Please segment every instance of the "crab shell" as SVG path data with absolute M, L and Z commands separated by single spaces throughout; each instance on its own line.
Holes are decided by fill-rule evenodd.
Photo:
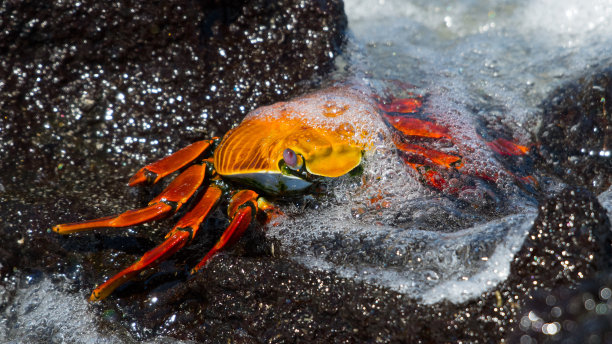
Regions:
M 322 93 L 307 95 L 289 102 L 284 102 L 260 108 L 249 113 L 239 126 L 228 132 L 224 137 L 214 153 L 214 165 L 217 172 L 221 176 L 256 188 L 271 195 L 280 195 L 302 191 L 311 185 L 313 176 L 338 177 L 348 173 L 360 164 L 365 150 L 371 149 L 378 134 L 384 131 L 384 125 L 368 91 L 358 87 L 344 86 L 331 88 Z M 303 160 L 302 174 L 288 172 L 283 157 L 285 149 L 290 149 Z

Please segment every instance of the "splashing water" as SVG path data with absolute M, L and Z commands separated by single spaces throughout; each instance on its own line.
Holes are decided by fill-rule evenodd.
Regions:
M 552 89 L 584 72 L 586 68 L 610 63 L 612 35 L 607 24 L 612 16 L 612 1 L 592 1 L 579 8 L 572 2 L 553 2 L 544 0 L 535 2 L 508 1 L 482 2 L 379 1 L 377 7 L 362 1 L 347 1 L 345 6 L 353 34 L 347 59 L 352 69 L 378 80 L 397 79 L 423 87 L 430 96 L 433 114 L 459 110 L 464 118 L 481 119 L 489 123 L 500 123 L 511 129 L 515 140 L 526 141 L 535 133 L 539 119 L 539 104 Z M 506 208 L 493 215 L 458 207 L 452 201 L 431 193 L 416 183 L 391 153 L 380 151 L 368 159 L 363 184 L 355 180 L 344 180 L 330 187 L 333 196 L 287 214 L 287 218 L 279 226 L 270 228 L 267 234 L 282 241 L 285 250 L 309 267 L 334 271 L 343 276 L 353 277 L 400 291 L 425 303 L 433 303 L 445 298 L 455 302 L 462 302 L 493 287 L 507 276 L 511 259 L 520 246 L 537 212 L 534 201 L 514 193 L 507 201 Z
M 380 147 L 368 156 L 363 176 L 347 177 L 329 182 L 327 195 L 287 211 L 283 219 L 266 231 L 268 235 L 281 241 L 284 250 L 310 268 L 337 271 L 341 276 L 358 279 L 392 288 L 427 303 L 436 302 L 445 297 L 458 302 L 480 294 L 486 288 L 493 287 L 507 276 L 511 259 L 520 246 L 536 214 L 535 204 L 516 195 L 511 202 L 513 211 L 520 209 L 519 213 L 489 214 L 460 209 L 456 201 L 429 190 L 423 186 L 411 175 L 392 149 Z

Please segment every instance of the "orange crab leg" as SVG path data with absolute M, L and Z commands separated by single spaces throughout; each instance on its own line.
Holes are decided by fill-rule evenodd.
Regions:
M 461 168 L 461 158 L 457 156 L 448 154 L 435 150 L 425 148 L 418 145 L 405 143 L 401 142 L 397 142 L 396 147 L 402 151 L 409 154 L 414 154 L 425 158 L 431 162 L 431 163 L 449 168 L 453 167 L 457 168 Z
M 492 141 L 486 143 L 492 150 L 498 154 L 508 156 L 518 156 L 527 154 L 529 150 L 529 147 L 516 144 L 508 140 L 502 138 L 498 138 Z
M 170 232 L 171 236 L 158 246 L 147 252 L 135 263 L 114 276 L 98 287 L 93 291 L 90 297 L 90 301 L 96 301 L 104 299 L 114 291 L 118 287 L 138 274 L 144 269 L 148 267 L 153 266 L 166 259 L 177 251 L 182 248 L 191 236 L 190 231 L 178 229 Z
M 211 184 L 196 205 L 178 221 L 174 228 L 175 229 L 185 229 L 193 232 L 192 237 L 195 237 L 200 225 L 204 220 L 217 205 L 223 193 L 222 189 L 215 184 Z M 167 238 L 171 236 L 172 231 L 165 237 Z
M 378 108 L 386 112 L 409 113 L 415 113 L 422 105 L 422 100 L 418 98 L 405 98 L 401 99 L 394 99 L 391 103 L 387 104 L 380 102 L 378 104 Z
M 174 172 L 183 167 L 194 160 L 210 147 L 216 138 L 209 140 L 204 140 L 196 142 L 170 155 L 142 168 L 130 179 L 129 186 L 133 186 L 144 183 L 154 184 L 162 178 L 169 174 Z
M 231 221 L 219 240 L 211 250 L 206 255 L 191 271 L 192 274 L 204 267 L 211 257 L 219 251 L 237 241 L 248 227 L 258 211 L 258 204 L 257 199 L 259 195 L 253 191 L 249 190 L 241 190 L 233 196 L 228 207 L 228 216 L 230 217 Z
M 222 194 L 222 190 L 217 185 L 211 185 L 193 209 L 183 216 L 174 227 L 166 236 L 166 240 L 158 246 L 147 252 L 136 262 L 109 279 L 93 291 L 90 297 L 90 301 L 96 301 L 104 299 L 113 292 L 116 288 L 137 275 L 142 271 L 147 268 L 155 266 L 169 257 L 185 246 L 185 244 L 195 236 L 202 222 L 217 204 Z
M 422 164 L 414 163 L 410 162 L 404 158 L 405 163 L 412 168 L 423 177 L 424 181 L 431 186 L 441 191 L 446 187 L 447 183 L 446 181 L 439 172 L 433 169 L 429 168 Z
M 432 138 L 449 138 L 448 129 L 432 122 L 419 119 L 413 117 L 401 116 L 392 116 L 385 113 L 385 117 L 389 124 L 399 131 L 408 136 L 414 136 Z
M 76 223 L 60 224 L 53 227 L 53 231 L 62 234 L 67 234 L 97 228 L 105 228 L 110 227 L 114 228 L 134 225 L 154 220 L 164 216 L 171 212 L 176 212 L 194 193 L 200 186 L 204 179 L 206 167 L 202 165 L 193 165 L 173 180 L 163 192 L 149 203 L 147 207 L 135 210 L 129 210 L 116 216 L 112 216 Z

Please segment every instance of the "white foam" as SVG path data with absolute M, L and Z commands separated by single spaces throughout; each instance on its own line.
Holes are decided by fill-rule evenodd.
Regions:
M 322 225 L 310 226 L 310 232 L 299 233 L 304 230 L 293 223 L 293 234 L 283 233 L 283 242 L 285 249 L 293 253 L 296 260 L 313 269 L 333 271 L 344 277 L 357 279 L 396 290 L 424 303 L 434 303 L 445 299 L 459 303 L 491 289 L 508 276 L 511 259 L 521 245 L 535 217 L 535 213 L 513 215 L 453 233 L 446 233 L 409 229 L 400 229 L 388 226 L 369 225 L 353 221 L 332 220 Z M 352 249 L 360 245 L 367 247 L 361 252 Z M 297 221 L 319 220 L 301 218 Z
M 591 45 L 601 38 L 609 40 L 611 32 L 610 27 L 612 20 L 612 0 L 587 0 L 578 2 L 572 1 L 539 0 L 539 1 L 526 2 L 526 6 L 517 11 L 515 21 L 521 20 L 524 24 L 521 26 L 526 34 L 535 34 L 552 38 L 548 43 L 568 47 Z
M 524 126 L 533 131 L 537 125 L 540 103 L 552 90 L 568 80 L 572 80 L 594 66 L 612 64 L 612 31 L 609 24 L 612 20 L 612 0 L 593 0 L 584 2 L 543 0 L 531 1 L 464 1 L 460 2 L 422 1 L 380 1 L 376 3 L 354 0 L 347 0 L 345 6 L 357 46 L 363 46 L 361 53 L 366 57 L 363 69 L 378 79 L 391 78 L 413 83 L 426 88 L 442 90 L 451 94 L 453 98 L 477 109 L 482 113 L 502 114 L 500 121 L 511 122 L 518 127 Z
M 363 177 L 347 177 L 331 181 L 326 197 L 312 201 L 314 206 L 286 209 L 286 216 L 267 230 L 267 235 L 280 241 L 283 250 L 300 262 L 311 268 L 332 271 L 344 276 L 391 288 L 425 303 L 436 302 L 445 298 L 457 303 L 488 290 L 507 276 L 511 259 L 520 245 L 535 215 L 534 207 L 520 198 L 513 198 L 514 205 L 522 212 L 494 219 L 459 209 L 453 200 L 430 191 L 416 181 L 395 153 L 381 149 L 368 155 Z
M 484 292 L 492 289 L 507 278 L 510 272 L 510 264 L 514 256 L 520 248 L 524 240 L 525 236 L 533 225 L 533 221 L 537 215 L 535 212 L 530 214 L 509 216 L 493 223 L 486 224 L 487 227 L 496 226 L 509 227 L 505 239 L 499 243 L 491 257 L 486 258 L 486 264 L 475 274 L 469 277 L 462 276 L 460 279 L 450 280 L 444 282 L 428 290 L 424 291 L 422 299 L 425 303 L 432 304 L 446 299 L 452 302 L 460 303 L 479 296 Z
M 77 293 L 69 291 L 72 282 L 64 276 L 56 274 L 53 281 L 46 277 L 36 281 L 26 275 L 21 279 L 13 276 L 12 281 L 6 281 L 0 289 L 0 302 L 10 301 L 0 319 L 0 343 L 79 343 L 96 344 L 137 342 L 138 341 L 119 324 L 103 329 L 99 327 L 100 321 L 96 318 L 100 316 L 93 308 L 92 304 L 87 301 L 87 296 L 82 292 Z M 144 343 L 190 343 L 192 342 L 159 336 Z
M 62 289 L 61 283 L 52 282 L 45 277 L 43 280 L 26 285 L 18 289 L 10 305 L 5 311 L 0 328 L 0 342 L 38 342 L 43 341 L 61 343 L 67 342 L 74 343 L 113 343 L 126 340 L 115 334 L 110 333 L 100 334 L 96 329 L 95 315 L 88 304 L 84 295 L 69 293 Z
M 346 0 L 345 7 L 353 35 L 347 60 L 352 61 L 371 78 L 381 80 L 396 79 L 423 87 L 435 112 L 444 113 L 460 108 L 467 122 L 478 117 L 493 123 L 500 123 L 509 128 L 517 142 L 526 143 L 537 130 L 541 104 L 553 89 L 576 78 L 597 65 L 609 65 L 612 60 L 612 1 L 591 0 L 577 4 L 573 1 L 465 1 L 461 2 L 380 0 L 376 1 Z M 357 191 L 351 191 L 349 181 L 330 187 L 336 194 L 315 207 L 289 211 L 283 225 L 270 229 L 270 235 L 279 239 L 287 250 L 308 266 L 328 270 L 395 289 L 427 303 L 448 299 L 457 303 L 476 297 L 506 278 L 512 257 L 520 245 L 535 215 L 535 206 L 519 198 L 510 198 L 514 211 L 501 214 L 496 218 L 487 218 L 457 209 L 453 203 L 409 181 L 411 177 L 398 165 L 380 171 L 399 174 L 368 188 L 353 184 Z M 375 197 L 377 188 L 381 188 L 391 207 L 379 209 L 368 205 L 367 199 Z M 610 197 L 602 193 L 603 203 L 610 212 Z M 482 153 L 482 167 L 486 168 L 491 157 Z M 463 252 L 474 247 L 481 252 Z M 465 132 L 473 141 L 474 133 Z

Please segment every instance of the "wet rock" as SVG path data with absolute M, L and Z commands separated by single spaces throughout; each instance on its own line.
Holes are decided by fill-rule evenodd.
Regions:
M 538 215 L 520 250 L 512 261 L 508 278 L 492 290 L 483 294 L 480 298 L 458 305 L 446 301 L 429 307 L 419 306 L 414 309 L 417 314 L 411 322 L 418 322 L 419 333 L 414 337 L 424 341 L 450 342 L 463 341 L 472 343 L 479 342 L 498 342 L 505 338 L 515 343 L 521 336 L 519 324 L 525 314 L 530 313 L 529 303 L 532 295 L 548 294 L 554 288 L 571 288 L 576 284 L 595 277 L 603 271 L 610 271 L 611 257 L 611 243 L 610 222 L 598 201 L 591 193 L 583 189 L 570 188 L 563 191 L 542 204 Z
M 612 261 L 612 227 L 604 209 L 593 195 L 584 189 L 574 188 L 565 190 L 542 205 L 538 217 L 521 250 L 514 259 L 511 275 L 505 284 L 517 295 L 531 293 L 534 299 L 522 309 L 516 320 L 519 327 L 513 336 L 517 339 L 526 335 L 525 339 L 537 338 L 539 344 L 543 340 L 571 340 L 568 342 L 585 342 L 581 340 L 575 341 L 582 335 L 574 329 L 586 328 L 592 325 L 598 327 L 602 320 L 590 312 L 594 309 L 582 309 L 582 303 L 588 301 L 582 297 L 587 291 L 593 289 L 593 284 L 601 285 L 591 280 L 602 274 L 609 274 Z M 571 291 L 575 285 L 580 285 L 577 291 Z M 596 291 L 591 298 L 598 297 Z M 566 323 L 560 319 L 565 319 L 570 322 Z M 580 299 L 580 308 L 576 303 Z M 595 329 L 600 335 L 604 333 Z
M 612 67 L 594 72 L 590 70 L 588 75 L 564 85 L 555 91 L 542 106 L 543 110 L 542 125 L 537 135 L 540 145 L 540 154 L 543 160 L 541 167 L 549 170 L 570 185 L 581 185 L 597 193 L 604 191 L 612 184 L 612 153 L 611 149 L 612 127 Z
M 511 264 L 511 273 L 507 280 L 478 298 L 461 304 L 446 301 L 426 306 L 407 296 L 385 288 L 340 277 L 330 272 L 309 270 L 282 254 L 272 257 L 269 248 L 243 255 L 241 245 L 265 247 L 265 237 L 255 235 L 248 244 L 241 242 L 236 254 L 229 253 L 217 256 L 201 273 L 171 285 L 157 284 L 143 294 L 134 296 L 133 290 L 140 288 L 132 284 L 130 294 L 121 295 L 112 301 L 118 305 L 119 318 L 147 325 L 150 336 L 165 334 L 178 338 L 205 341 L 212 337 L 222 341 L 238 337 L 245 342 L 281 342 L 297 340 L 312 342 L 453 342 L 488 343 L 523 335 L 519 324 L 533 306 L 530 302 L 532 295 L 545 295 L 559 288 L 570 288 L 578 283 L 594 277 L 601 271 L 610 271 L 610 223 L 595 197 L 585 189 L 567 189 L 544 203 L 523 246 Z M 192 247 L 191 256 L 205 250 Z M 559 302 L 570 302 L 561 296 L 556 297 Z M 134 335 L 142 335 L 142 330 Z
M 154 160 L 196 140 L 222 134 L 252 108 L 283 99 L 317 85 L 321 76 L 329 71 L 343 44 L 346 22 L 341 3 L 326 1 L 309 4 L 291 1 L 214 2 L 170 1 L 159 4 L 146 2 L 128 3 L 118 2 L 102 3 L 93 1 L 41 3 L 27 1 L 0 3 L 3 19 L 0 34 L 0 106 L 3 110 L 0 131 L 0 193 L 3 238 L 19 237 L 28 230 L 39 238 L 46 238 L 46 228 L 59 221 L 77 220 L 75 215 L 94 216 L 135 206 L 129 199 L 147 199 L 149 192 L 136 193 L 123 189 L 129 174 L 146 161 Z M 17 255 L 22 246 L 3 247 L 3 272 L 24 264 Z M 34 254 L 29 265 L 36 266 L 44 254 Z M 31 227 L 20 222 L 34 222 Z M 34 204 L 42 210 L 32 211 Z
M 549 292 L 542 291 L 534 293 L 533 298 L 527 304 L 524 311 L 520 316 L 518 325 L 519 329 L 513 336 L 513 341 L 524 343 L 608 343 L 612 341 L 612 278 L 608 275 L 585 281 L 575 286 L 570 287 L 564 286 L 556 288 Z
M 612 263 L 612 235 L 610 222 L 603 207 L 599 203 L 596 197 L 587 190 L 578 188 L 570 188 L 563 191 L 553 198 L 540 205 L 540 211 L 532 229 L 525 241 L 522 248 L 515 257 L 510 282 L 514 279 L 519 289 L 528 289 L 532 285 L 538 288 L 551 288 L 557 285 L 571 285 L 593 276 L 598 271 L 604 271 L 609 269 Z
M 344 41 L 346 18 L 339 3 L 323 1 L 307 5 L 296 1 L 270 2 L 213 1 L 209 2 L 182 1 L 125 3 L 121 2 L 101 3 L 93 1 L 40 3 L 32 1 L 2 2 L 0 10 L 5 18 L 0 35 L 0 89 L 3 114 L 0 167 L 16 166 L 17 170 L 2 177 L 5 188 L 12 189 L 8 177 L 57 178 L 67 174 L 61 167 L 79 166 L 84 169 L 92 165 L 93 156 L 114 153 L 124 155 L 115 164 L 160 157 L 197 139 L 222 134 L 254 107 L 284 99 L 311 87 L 329 70 Z
M 145 306 L 149 313 L 146 323 L 155 329 L 179 338 L 205 341 L 211 338 L 221 341 L 231 340 L 238 337 L 247 342 L 282 342 L 298 340 L 318 343 L 352 341 L 372 341 L 387 342 L 397 334 L 396 321 L 403 322 L 402 318 L 390 319 L 386 318 L 397 311 L 397 305 L 391 300 L 401 300 L 402 296 L 377 287 L 355 282 L 324 272 L 311 271 L 288 259 L 263 259 L 259 257 L 248 258 L 225 255 L 208 265 L 207 269 L 187 282 L 179 285 L 171 291 L 155 294 L 159 301 L 154 305 L 130 305 L 129 309 L 134 310 L 141 306 Z M 174 322 L 167 322 L 175 313 L 179 315 Z M 411 331 L 409 325 L 401 331 Z
M 77 2 L 8 1 L 0 3 L 0 109 L 0 234 L 3 244 L 0 250 L 0 271 L 3 285 L 12 283 L 9 277 L 17 271 L 25 278 L 34 274 L 79 272 L 75 290 L 87 290 L 159 242 L 171 222 L 161 222 L 130 233 L 101 233 L 61 237 L 47 231 L 54 224 L 111 214 L 142 205 L 159 189 L 131 190 L 125 186 L 130 174 L 145 163 L 166 155 L 196 140 L 223 134 L 252 108 L 289 98 L 317 86 L 333 66 L 334 60 L 343 47 L 347 22 L 340 1 L 303 2 L 299 1 L 231 1 L 99 2 L 86 0 Z M 0 311 L 10 311 L 14 288 L 2 288 Z

